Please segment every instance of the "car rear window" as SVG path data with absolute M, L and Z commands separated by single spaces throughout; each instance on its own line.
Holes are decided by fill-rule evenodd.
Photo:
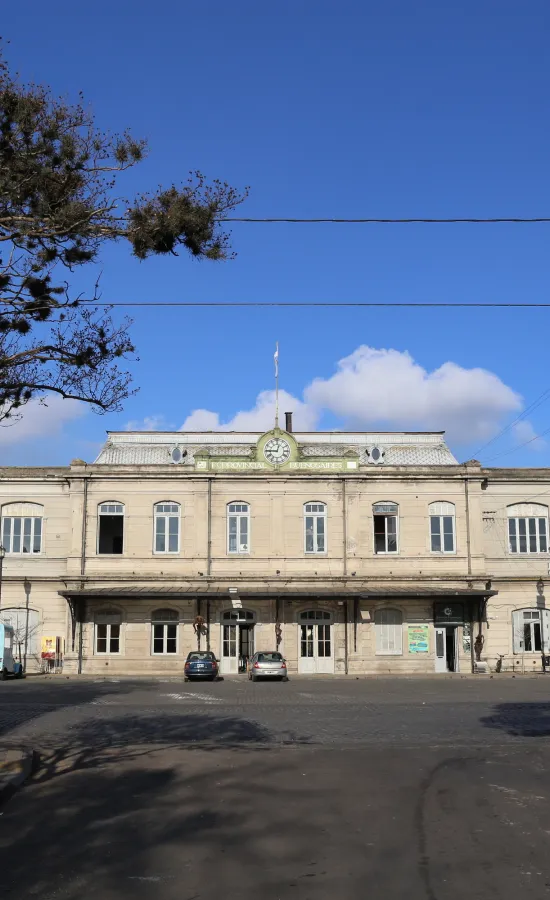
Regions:
M 196 652 L 192 652 L 188 654 L 188 660 L 212 660 L 214 656 L 212 652 L 202 652 L 198 651 Z
M 258 658 L 258 662 L 280 662 L 283 658 L 281 654 L 277 652 L 265 652 L 263 653 L 258 653 L 257 660 Z

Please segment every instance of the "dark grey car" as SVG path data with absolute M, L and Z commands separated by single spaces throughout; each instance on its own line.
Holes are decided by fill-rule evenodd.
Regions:
M 261 678 L 278 678 L 286 682 L 288 679 L 286 662 L 281 654 L 277 651 L 258 651 L 250 658 L 248 666 L 248 676 L 250 681 L 255 681 Z

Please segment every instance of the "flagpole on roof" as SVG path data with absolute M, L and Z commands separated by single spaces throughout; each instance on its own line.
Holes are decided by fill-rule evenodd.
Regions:
M 275 372 L 275 427 L 278 428 L 279 424 L 279 368 L 278 364 L 279 354 L 279 346 L 277 341 L 276 343 L 276 349 L 274 354 Z

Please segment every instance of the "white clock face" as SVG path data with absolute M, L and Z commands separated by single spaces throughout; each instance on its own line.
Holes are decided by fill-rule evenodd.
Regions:
M 285 439 L 275 437 L 268 440 L 264 448 L 264 455 L 268 462 L 275 464 L 280 464 L 284 463 L 289 459 L 291 451 L 290 445 Z

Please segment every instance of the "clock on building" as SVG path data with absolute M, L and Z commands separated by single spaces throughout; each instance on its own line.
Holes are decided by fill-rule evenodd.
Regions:
M 282 464 L 288 461 L 291 451 L 290 445 L 284 438 L 274 437 L 268 440 L 264 447 L 264 455 L 267 461 L 273 464 L 278 465 Z

